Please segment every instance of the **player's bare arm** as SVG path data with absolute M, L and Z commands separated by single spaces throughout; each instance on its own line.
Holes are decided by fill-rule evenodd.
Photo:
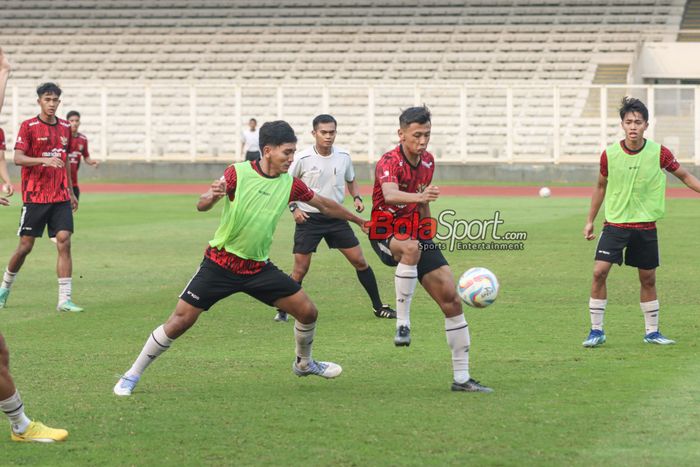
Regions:
M 594 222 L 597 215 L 604 200 L 607 186 L 607 178 L 601 174 L 599 175 L 598 181 L 594 189 L 588 216 L 583 232 L 584 238 L 589 241 L 594 239 L 597 237 L 594 233 Z
M 346 182 L 346 184 L 348 191 L 353 198 L 354 205 L 356 212 L 360 213 L 364 211 L 364 205 L 359 192 L 359 185 L 356 180 L 350 182 Z
M 0 197 L 0 205 L 9 206 L 9 200 L 3 197 Z
M 439 196 L 439 187 L 432 185 L 428 187 L 421 193 L 411 193 L 400 191 L 398 184 L 393 182 L 387 182 L 382 184 L 382 192 L 386 203 L 395 205 L 413 203 L 428 203 L 437 200 Z
M 95 160 L 89 157 L 84 157 L 83 160 L 85 163 L 96 168 L 99 166 L 99 161 Z
M 675 176 L 687 186 L 694 191 L 700 193 L 700 181 L 691 173 L 687 169 L 680 167 L 676 171 L 670 172 Z
M 197 211 L 209 211 L 220 199 L 226 195 L 226 181 L 219 179 L 214 181 L 213 181 L 208 191 L 200 196 L 197 206 Z
M 61 168 L 65 168 L 65 164 L 60 157 L 28 157 L 23 150 L 15 150 L 14 159 L 14 163 L 18 166 L 29 167 L 41 165 L 48 167 Z
M 335 218 L 349 221 L 355 223 L 365 231 L 365 220 L 356 215 L 335 201 L 316 194 L 315 194 L 313 198 L 306 203 L 318 209 L 324 215 Z
M 303 224 L 308 220 L 309 216 L 306 212 L 299 208 L 296 202 L 289 203 L 289 208 L 292 213 L 295 223 L 299 224 Z
M 74 195 L 71 171 L 70 163 L 66 163 L 65 168 L 67 180 L 71 206 L 73 212 L 76 212 L 78 208 L 78 198 Z M 68 162 L 68 157 L 67 160 Z
M 1 47 L 0 50 L 0 112 L 3 106 L 5 94 L 6 86 L 10 75 L 11 67 L 7 58 Z

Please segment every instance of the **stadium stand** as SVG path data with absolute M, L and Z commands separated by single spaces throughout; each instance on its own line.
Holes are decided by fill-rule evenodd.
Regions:
M 85 131 L 94 135 L 93 153 L 111 158 L 231 158 L 238 145 L 236 128 L 250 115 L 264 120 L 284 116 L 303 134 L 302 145 L 310 141 L 306 131 L 313 114 L 325 110 L 340 115 L 342 139 L 358 157 L 375 155 L 394 144 L 398 109 L 425 102 L 436 111 L 435 147 L 440 159 L 460 161 L 591 160 L 591 148 L 599 145 L 600 90 L 584 88 L 597 83 L 611 62 L 623 68 L 631 63 L 640 42 L 676 41 L 686 7 L 686 0 L 540 0 L 533 2 L 518 0 L 465 1 L 447 0 L 361 0 L 345 7 L 328 0 L 251 1 L 117 0 L 106 2 L 86 0 L 5 0 L 0 11 L 0 41 L 17 63 L 12 79 L 21 83 L 22 100 L 13 107 L 19 116 L 32 112 L 33 101 L 23 98 L 34 83 L 48 79 L 61 82 L 67 89 L 63 108 L 75 105 L 97 117 L 108 107 L 105 125 L 100 118 L 85 118 Z M 555 155 L 553 108 L 559 107 L 559 136 L 564 152 Z M 612 118 L 608 132 L 615 137 L 615 122 Z M 506 115 L 507 103 L 512 103 L 512 115 Z M 689 0 L 688 11 L 700 2 Z

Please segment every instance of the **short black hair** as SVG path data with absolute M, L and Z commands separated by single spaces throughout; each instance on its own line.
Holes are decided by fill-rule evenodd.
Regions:
M 314 130 L 318 127 L 319 124 L 324 123 L 334 123 L 337 129 L 337 123 L 336 119 L 332 116 L 328 114 L 322 114 L 317 116 L 313 119 L 312 125 Z
M 37 94 L 39 98 L 45 94 L 54 94 L 60 97 L 62 93 L 61 88 L 56 84 L 52 82 L 47 82 L 40 85 L 37 89 Z
M 72 110 L 68 112 L 66 116 L 66 120 L 68 120 L 73 117 L 76 116 L 80 119 L 81 117 L 80 113 L 78 111 Z
M 275 147 L 287 143 L 297 143 L 297 138 L 293 129 L 286 121 L 278 120 L 279 121 L 266 122 L 260 127 L 259 134 L 259 145 L 262 153 L 265 146 L 270 146 Z
M 648 109 L 642 101 L 638 99 L 628 96 L 627 96 L 622 99 L 621 106 L 619 112 L 621 120 L 624 120 L 626 115 L 631 112 L 637 112 L 641 114 L 644 120 L 644 121 L 648 121 L 649 115 Z
M 427 106 L 423 105 L 424 106 L 412 107 L 403 110 L 399 118 L 400 127 L 403 128 L 409 127 L 408 126 L 413 123 L 417 123 L 423 125 L 431 122 L 431 113 Z
M 254 118 L 250 118 L 249 122 L 252 122 L 250 121 L 257 123 L 257 120 Z

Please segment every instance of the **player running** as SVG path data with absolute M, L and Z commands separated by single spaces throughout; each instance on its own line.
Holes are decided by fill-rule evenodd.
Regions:
M 625 264 L 637 268 L 640 284 L 640 305 L 645 321 L 644 343 L 667 345 L 676 343 L 659 332 L 659 304 L 656 288 L 656 269 L 659 265 L 659 254 L 656 221 L 664 217 L 666 176 L 662 170 L 668 171 L 694 191 L 700 192 L 700 181 L 681 166 L 668 148 L 643 137 L 648 125 L 648 109 L 640 100 L 628 97 L 623 100 L 619 113 L 625 136 L 624 140 L 608 146 L 601 155 L 598 182 L 592 196 L 591 205 L 583 234 L 586 240 L 594 240 L 594 221 L 604 200 L 605 202 L 605 223 L 596 248 L 592 285 L 589 306 L 591 329 L 587 338 L 583 343 L 583 347 L 596 347 L 606 342 L 603 321 L 607 300 L 606 280 L 613 264 L 622 265 L 624 255 Z
M 37 88 L 38 102 L 41 110 L 39 115 L 22 123 L 16 139 L 14 160 L 16 165 L 22 166 L 21 172 L 23 205 L 18 233 L 20 241 L 6 268 L 0 288 L 0 308 L 5 307 L 13 283 L 26 258 L 31 252 L 37 237 L 41 237 L 45 227 L 56 234 L 58 255 L 57 270 L 59 288 L 57 310 L 63 312 L 79 312 L 84 310 L 72 302 L 72 276 L 71 235 L 73 231 L 73 213 L 78 207 L 78 201 L 73 192 L 67 156 L 72 137 L 69 122 L 55 117 L 60 102 L 61 90 L 55 83 L 45 83 Z
M 67 430 L 50 428 L 40 422 L 31 420 L 25 415 L 23 401 L 15 386 L 9 371 L 9 350 L 1 333 L 0 334 L 0 409 L 9 419 L 11 426 L 11 440 L 19 442 L 42 442 L 47 443 L 66 440 L 68 434 Z M 0 111 L 3 107 L 5 91 L 11 67 L 1 48 L 0 49 Z M 0 196 L 0 206 L 6 206 L 10 203 L 7 198 Z
M 290 202 L 306 202 L 328 216 L 348 220 L 362 226 L 364 221 L 334 201 L 315 194 L 300 180 L 287 174 L 294 157 L 297 139 L 293 129 L 284 121 L 266 122 L 260 129 L 260 144 L 263 155 L 260 161 L 244 161 L 229 166 L 221 179 L 213 182 L 209 190 L 201 196 L 197 206 L 198 211 L 209 211 L 221 198 L 226 197 L 219 227 L 210 242 L 201 265 L 182 293 L 174 311 L 166 323 L 153 331 L 135 362 L 114 387 L 114 393 L 121 396 L 131 395 L 143 372 L 151 362 L 171 346 L 172 342 L 193 326 L 201 313 L 228 296 L 238 292 L 243 292 L 270 306 L 274 306 L 292 315 L 295 319 L 296 358 L 291 369 L 298 376 L 318 375 L 327 378 L 334 378 L 341 374 L 342 368 L 335 363 L 315 361 L 312 357 L 312 345 L 316 327 L 317 309 L 298 283 L 278 269 L 269 259 L 269 250 L 278 221 Z
M 347 221 L 331 218 L 319 212 L 319 210 L 305 203 L 291 203 L 289 207 L 296 223 L 293 252 L 295 261 L 291 278 L 301 284 L 310 267 L 312 254 L 316 252 L 318 244 L 324 239 L 329 248 L 338 249 L 355 268 L 358 279 L 370 298 L 375 317 L 395 319 L 396 313 L 391 307 L 382 303 L 375 276 L 364 256 L 358 240 Z M 360 214 L 364 209 L 349 152 L 334 146 L 337 129 L 337 122 L 333 116 L 324 114 L 315 117 L 312 123 L 315 143 L 297 154 L 289 172 L 292 176 L 300 178 L 316 193 L 341 203 L 344 199 L 346 186 L 354 201 L 355 210 Z M 287 321 L 287 314 L 278 309 L 275 321 Z
M 397 329 L 394 340 L 395 346 L 409 346 L 411 342 L 410 331 L 410 304 L 418 281 L 438 305 L 445 316 L 445 326 L 447 341 L 452 353 L 454 383 L 450 387 L 454 391 L 478 392 L 491 393 L 492 389 L 482 385 L 470 377 L 469 364 L 470 335 L 450 267 L 441 252 L 431 240 L 420 240 L 409 236 L 410 232 L 397 226 L 413 223 L 416 216 L 421 219 L 430 217 L 429 203 L 438 199 L 440 190 L 431 184 L 434 170 L 434 158 L 427 150 L 431 129 L 431 115 L 429 109 L 424 106 L 405 109 L 399 118 L 400 126 L 398 133 L 400 144 L 393 150 L 383 155 L 376 166 L 373 198 L 372 227 L 370 231 L 370 238 L 373 248 L 384 264 L 396 267 L 395 274 Z M 381 222 L 390 224 L 388 228 L 378 227 Z

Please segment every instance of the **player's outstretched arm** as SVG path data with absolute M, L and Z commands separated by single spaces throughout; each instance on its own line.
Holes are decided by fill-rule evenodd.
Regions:
M 676 171 L 670 172 L 680 180 L 687 186 L 694 191 L 700 193 L 700 181 L 691 173 L 683 167 L 679 167 Z
M 317 194 L 315 194 L 313 198 L 306 203 L 318 209 L 323 214 L 330 217 L 351 221 L 355 223 L 364 229 L 365 220 L 356 215 L 335 201 Z
M 213 181 L 208 191 L 200 196 L 197 206 L 197 211 L 209 211 L 222 197 L 226 195 L 226 182 L 221 179 Z
M 428 187 L 421 193 L 411 193 L 400 191 L 398 184 L 393 182 L 387 182 L 382 184 L 382 191 L 385 202 L 393 205 L 415 203 L 428 203 L 437 200 L 439 196 L 439 188 L 432 185 Z
M 7 58 L 1 47 L 0 50 L 0 112 L 3 106 L 5 95 L 6 86 L 9 78 L 11 67 Z
M 597 236 L 593 233 L 594 229 L 594 222 L 597 215 L 604 200 L 607 186 L 607 178 L 601 174 L 599 174 L 598 181 L 594 189 L 588 216 L 583 232 L 584 238 L 587 240 L 592 240 Z

